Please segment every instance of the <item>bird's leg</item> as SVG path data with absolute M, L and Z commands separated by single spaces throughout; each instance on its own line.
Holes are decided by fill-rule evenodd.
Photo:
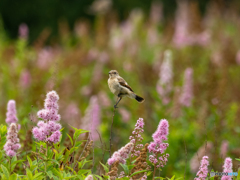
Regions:
M 118 98 L 119 98 L 117 102 L 114 106 L 114 108 L 119 108 L 117 106 L 118 104 L 121 100 L 122 99 L 121 94 L 118 94 Z

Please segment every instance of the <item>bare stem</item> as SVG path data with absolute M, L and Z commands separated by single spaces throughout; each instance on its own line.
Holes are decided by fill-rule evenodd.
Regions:
M 111 158 L 111 150 L 112 142 L 111 144 L 112 138 L 112 133 L 113 121 L 115 114 L 115 112 L 116 108 L 114 108 L 113 116 L 112 117 L 112 121 L 110 135 L 110 140 L 109 138 L 110 143 L 109 154 L 109 158 Z
M 186 176 L 186 172 L 187 164 L 187 150 L 185 140 L 184 138 L 185 153 L 186 157 L 186 161 L 185 164 L 186 162 L 185 166 L 184 179 L 185 180 Z
M 154 165 L 154 169 L 153 176 L 153 180 L 154 180 L 156 171 L 156 165 Z

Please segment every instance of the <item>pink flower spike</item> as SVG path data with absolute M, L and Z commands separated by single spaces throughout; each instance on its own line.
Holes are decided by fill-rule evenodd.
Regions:
M 205 180 L 206 176 L 207 178 L 208 170 L 208 164 L 209 166 L 208 156 L 204 156 L 201 161 L 201 164 L 198 172 L 197 173 L 198 178 L 193 179 L 195 180 Z
M 232 168 L 232 159 L 228 157 L 228 158 L 225 159 L 223 167 L 223 169 L 224 167 L 223 172 L 227 173 L 231 173 L 233 171 Z M 221 180 L 230 180 L 233 178 L 230 176 L 222 176 Z

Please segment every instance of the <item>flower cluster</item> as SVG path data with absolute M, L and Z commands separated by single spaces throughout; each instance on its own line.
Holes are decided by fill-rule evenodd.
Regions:
M 96 140 L 100 137 L 99 136 L 97 132 L 97 128 L 98 129 L 101 122 L 100 115 L 101 115 L 100 112 L 99 100 L 98 100 L 97 96 L 92 96 L 90 99 L 89 105 L 87 109 L 86 110 L 85 116 L 83 117 L 81 129 L 91 130 L 91 139 L 95 141 Z
M 143 139 L 141 135 L 141 133 L 143 133 L 144 132 L 143 127 L 144 127 L 144 123 L 143 118 L 139 118 L 137 121 L 136 125 L 135 123 L 135 128 L 133 132 L 132 131 L 132 136 L 129 137 L 129 138 L 134 145 L 131 156 L 133 157 L 134 156 L 139 156 L 140 154 L 140 149 L 143 148 L 143 144 L 140 144 L 136 145 L 137 142 L 141 142 Z
M 184 84 L 182 89 L 182 93 L 179 100 L 182 105 L 187 107 L 191 106 L 191 104 L 193 96 L 193 85 L 192 78 L 193 70 L 192 68 L 188 68 L 185 70 L 184 79 Z
M 56 143 L 60 141 L 61 131 L 60 133 L 61 125 L 58 123 L 55 122 L 60 120 L 60 116 L 58 113 L 58 106 L 57 102 L 59 99 L 59 97 L 55 91 L 52 91 L 47 94 L 47 97 L 44 105 L 45 109 L 40 110 L 37 114 L 39 118 L 40 118 L 46 121 L 39 121 L 37 125 L 39 127 L 34 127 L 32 131 L 35 138 L 36 139 L 40 141 L 47 141 L 51 142 Z
M 157 168 L 164 167 L 165 163 L 166 164 L 169 154 L 165 154 L 164 156 L 163 154 L 169 145 L 168 143 L 164 143 L 163 141 L 167 140 L 167 136 L 169 133 L 168 129 L 169 127 L 168 121 L 166 119 L 162 119 L 160 122 L 156 131 L 152 136 L 154 141 L 149 144 L 148 149 L 151 154 L 152 151 L 153 155 L 150 155 L 149 158 L 150 162 L 154 164 Z M 158 157 L 158 155 L 162 155 L 161 157 Z
M 201 161 L 201 163 L 198 173 L 197 171 L 197 176 L 199 177 L 195 178 L 193 179 L 195 180 L 205 180 L 206 176 L 207 178 L 208 170 L 208 164 L 209 166 L 208 156 L 204 156 Z
M 232 171 L 232 159 L 228 157 L 229 158 L 226 158 L 223 166 L 224 170 L 223 168 L 223 172 L 227 173 L 231 173 Z M 231 176 L 222 176 L 221 180 L 231 180 L 232 179 Z
M 4 144 L 4 149 L 7 155 L 8 156 L 12 157 L 16 155 L 16 152 L 19 148 L 20 150 L 21 145 L 19 143 L 17 127 L 15 123 L 11 123 L 10 127 L 7 134 L 7 141 L 5 145 Z
M 7 116 L 6 121 L 6 122 L 9 126 L 11 123 L 17 123 L 18 119 L 16 115 L 17 113 L 16 108 L 16 104 L 14 100 L 9 100 L 7 107 L 7 111 L 6 118 Z
M 159 79 L 158 83 L 157 84 L 157 91 L 159 94 L 163 102 L 163 104 L 167 104 L 170 102 L 169 95 L 172 90 L 172 80 L 173 76 L 172 67 L 172 54 L 170 50 L 166 50 L 164 53 L 164 59 L 160 68 Z
M 114 153 L 111 158 L 108 159 L 108 164 L 111 165 L 115 162 L 118 161 L 119 161 L 119 163 L 125 164 L 126 162 L 127 157 L 128 159 L 129 154 L 131 151 L 133 147 L 133 143 L 131 142 L 130 142 L 127 144 L 119 150 L 115 152 Z

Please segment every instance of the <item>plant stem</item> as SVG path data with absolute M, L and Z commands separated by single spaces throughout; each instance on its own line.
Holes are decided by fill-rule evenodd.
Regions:
M 9 158 L 10 166 L 9 171 L 10 169 L 10 176 L 11 174 L 11 158 Z
M 47 159 L 48 151 L 48 143 L 46 141 L 46 157 Z M 45 161 L 45 174 L 47 170 L 47 161 Z M 45 176 L 45 179 L 47 180 L 47 176 Z
M 112 143 L 111 145 L 112 137 L 112 133 L 113 121 L 115 114 L 115 112 L 116 108 L 114 108 L 113 116 L 112 117 L 112 121 L 110 133 L 110 140 L 109 138 L 110 143 L 109 154 L 109 158 L 111 158 L 111 149 Z
M 154 169 L 153 176 L 153 180 L 154 180 L 156 171 L 156 165 L 154 165 Z

